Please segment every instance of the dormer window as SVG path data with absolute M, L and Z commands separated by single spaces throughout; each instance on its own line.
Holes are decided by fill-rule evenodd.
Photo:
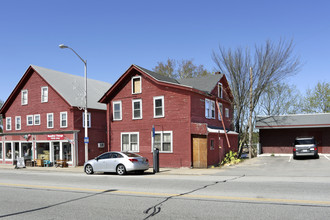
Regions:
M 28 90 L 22 90 L 21 93 L 21 104 L 23 105 L 27 105 L 28 103 Z
M 138 94 L 142 92 L 141 83 L 141 76 L 136 76 L 132 78 L 132 94 Z
M 41 101 L 42 103 L 47 102 L 48 102 L 48 87 L 41 87 Z
M 219 98 L 223 98 L 222 93 L 222 84 L 220 83 L 218 83 L 218 96 Z

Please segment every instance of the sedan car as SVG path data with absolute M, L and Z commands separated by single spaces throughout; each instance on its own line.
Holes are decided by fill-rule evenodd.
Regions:
M 95 172 L 115 172 L 120 175 L 124 175 L 127 172 L 134 171 L 138 172 L 142 174 L 144 171 L 149 169 L 149 164 L 148 159 L 137 154 L 129 152 L 107 152 L 102 154 L 94 159 L 85 162 L 84 166 L 84 170 L 86 174 L 92 174 Z

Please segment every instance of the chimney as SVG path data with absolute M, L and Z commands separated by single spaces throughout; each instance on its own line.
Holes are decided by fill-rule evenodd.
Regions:
M 220 74 L 222 73 L 220 72 L 215 72 L 215 75 Z

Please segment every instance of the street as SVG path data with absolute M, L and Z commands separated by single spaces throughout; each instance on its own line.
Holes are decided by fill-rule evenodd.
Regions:
M 130 174 L 125 176 L 118 176 L 114 174 L 105 174 L 87 175 L 83 173 L 32 171 L 25 169 L 0 169 L 0 218 L 5 219 L 144 219 L 309 219 L 327 219 L 330 215 L 330 161 L 328 157 L 320 156 L 320 159 L 305 159 L 293 160 L 289 157 L 261 157 L 252 159 L 235 166 L 214 169 L 215 173 L 204 175 L 183 175 L 155 174 L 147 173 L 143 175 Z

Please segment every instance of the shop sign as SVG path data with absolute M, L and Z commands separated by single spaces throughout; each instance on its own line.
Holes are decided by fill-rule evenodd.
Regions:
M 62 134 L 50 134 L 52 135 L 47 135 L 47 140 L 64 140 L 64 135 Z

